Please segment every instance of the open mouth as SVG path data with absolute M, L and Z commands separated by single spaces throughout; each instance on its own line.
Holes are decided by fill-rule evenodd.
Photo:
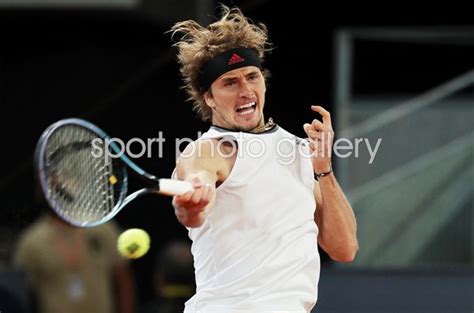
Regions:
M 238 115 L 243 116 L 250 114 L 253 114 L 251 113 L 255 112 L 256 106 L 256 102 L 250 102 L 250 103 L 243 105 L 239 106 L 236 110 Z

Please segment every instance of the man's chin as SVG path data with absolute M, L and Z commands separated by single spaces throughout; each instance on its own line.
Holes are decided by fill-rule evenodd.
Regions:
M 259 128 L 260 127 L 260 123 L 258 122 L 254 122 L 254 123 L 246 125 L 240 125 L 240 130 L 242 131 L 251 132 Z
M 254 118 L 247 120 L 240 119 L 240 120 L 237 119 L 233 121 L 234 123 L 235 124 L 230 127 L 226 127 L 238 131 L 240 131 L 251 132 L 256 129 L 263 125 L 263 121 L 261 119 L 259 120 Z

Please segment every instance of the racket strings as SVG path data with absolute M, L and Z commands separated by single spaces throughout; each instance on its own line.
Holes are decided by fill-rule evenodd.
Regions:
M 108 215 L 113 209 L 119 196 L 121 180 L 118 174 L 114 172 L 114 168 L 111 158 L 105 158 L 105 154 L 101 156 L 94 155 L 92 143 L 94 139 L 98 138 L 94 132 L 79 126 L 70 126 L 57 129 L 50 139 L 45 153 L 48 176 L 48 189 L 49 197 L 58 204 L 57 207 L 61 208 L 63 216 L 78 223 L 84 222 L 99 221 Z M 93 144 L 104 152 L 106 148 L 103 141 L 99 141 Z

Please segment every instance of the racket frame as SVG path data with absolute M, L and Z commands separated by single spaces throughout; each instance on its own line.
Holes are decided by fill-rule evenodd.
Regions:
M 58 121 L 49 126 L 42 134 L 36 146 L 34 159 L 35 169 L 35 175 L 41 187 L 44 197 L 50 206 L 58 216 L 73 225 L 81 227 L 93 227 L 105 223 L 114 217 L 130 202 L 139 196 L 150 193 L 156 193 L 160 192 L 160 180 L 154 176 L 146 172 L 128 158 L 125 154 L 117 145 L 105 132 L 95 125 L 87 121 L 77 118 L 66 118 Z M 98 138 L 109 142 L 109 146 L 117 156 L 126 166 L 122 166 L 122 184 L 119 197 L 111 212 L 98 221 L 90 222 L 84 222 L 80 223 L 69 217 L 60 210 L 56 201 L 48 196 L 48 185 L 46 172 L 45 155 L 45 150 L 49 139 L 56 130 L 67 125 L 74 125 L 85 128 L 97 134 Z M 141 189 L 134 192 L 127 196 L 128 188 L 128 179 L 127 166 L 142 179 L 142 180 L 151 187 Z

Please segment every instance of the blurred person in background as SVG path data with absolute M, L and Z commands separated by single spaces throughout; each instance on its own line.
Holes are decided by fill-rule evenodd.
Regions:
M 97 227 L 89 228 L 81 228 L 70 225 L 61 219 L 48 208 L 45 213 L 23 231 L 16 246 L 14 257 L 14 265 L 25 272 L 32 299 L 34 311 L 40 313 L 82 313 L 86 312 L 101 313 L 133 313 L 135 309 L 135 284 L 132 272 L 127 261 L 119 255 L 116 247 L 119 230 L 118 226 L 112 221 Z M 46 207 L 42 191 L 37 187 L 35 196 L 37 204 Z

